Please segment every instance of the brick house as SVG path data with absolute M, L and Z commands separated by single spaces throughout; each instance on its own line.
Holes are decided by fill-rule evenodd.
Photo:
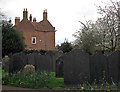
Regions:
M 43 20 L 39 22 L 36 21 L 36 17 L 35 19 L 34 17 L 32 21 L 32 17 L 31 13 L 28 20 L 28 13 L 27 9 L 24 9 L 23 12 L 23 18 L 20 22 L 20 17 L 15 17 L 15 29 L 21 32 L 23 35 L 26 46 L 26 49 L 29 50 L 56 50 L 55 45 L 55 27 L 53 27 L 51 23 L 48 21 L 47 16 L 47 10 L 44 10 L 43 13 Z

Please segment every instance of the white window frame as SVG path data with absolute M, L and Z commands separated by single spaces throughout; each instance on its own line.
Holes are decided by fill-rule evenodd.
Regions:
M 31 43 L 34 44 L 36 44 L 36 37 L 34 35 L 31 40 Z M 33 41 L 35 38 L 35 42 L 33 43 Z

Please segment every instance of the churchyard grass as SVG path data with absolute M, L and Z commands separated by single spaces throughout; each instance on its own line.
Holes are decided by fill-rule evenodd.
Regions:
M 55 77 L 55 73 L 50 73 L 45 71 L 33 73 L 34 74 L 25 74 L 21 72 L 19 72 L 15 74 L 9 74 L 4 71 L 3 70 L 4 74 L 3 76 L 2 80 L 3 78 L 2 84 L 5 85 L 15 86 L 19 87 L 30 88 L 36 89 L 41 88 L 54 88 L 63 87 L 64 85 L 64 79 L 62 78 L 57 78 Z

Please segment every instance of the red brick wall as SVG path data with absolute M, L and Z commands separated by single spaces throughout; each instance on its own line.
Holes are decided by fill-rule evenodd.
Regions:
M 55 32 L 46 32 L 32 31 L 28 30 L 30 31 L 25 30 L 27 31 L 23 31 L 24 38 L 26 46 L 27 46 L 26 49 L 29 49 L 42 50 L 40 49 L 45 50 L 55 50 Z M 32 37 L 35 36 L 36 38 L 36 44 L 32 44 Z

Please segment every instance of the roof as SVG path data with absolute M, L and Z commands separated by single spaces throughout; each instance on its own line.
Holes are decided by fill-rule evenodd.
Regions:
M 23 20 L 17 25 L 15 27 L 20 30 L 29 29 L 39 31 L 55 31 L 55 27 L 53 27 L 51 23 L 47 20 L 43 20 L 39 22 L 34 22 L 36 21 L 32 22 L 26 19 L 25 19 Z
M 15 28 L 21 31 L 21 30 L 28 29 L 34 30 L 34 27 L 30 21 L 26 19 L 22 20 L 18 25 L 15 25 Z
M 36 30 L 39 31 L 54 31 L 55 30 L 55 26 L 54 28 L 51 23 L 47 20 L 43 20 L 38 23 L 37 24 L 35 27 Z

